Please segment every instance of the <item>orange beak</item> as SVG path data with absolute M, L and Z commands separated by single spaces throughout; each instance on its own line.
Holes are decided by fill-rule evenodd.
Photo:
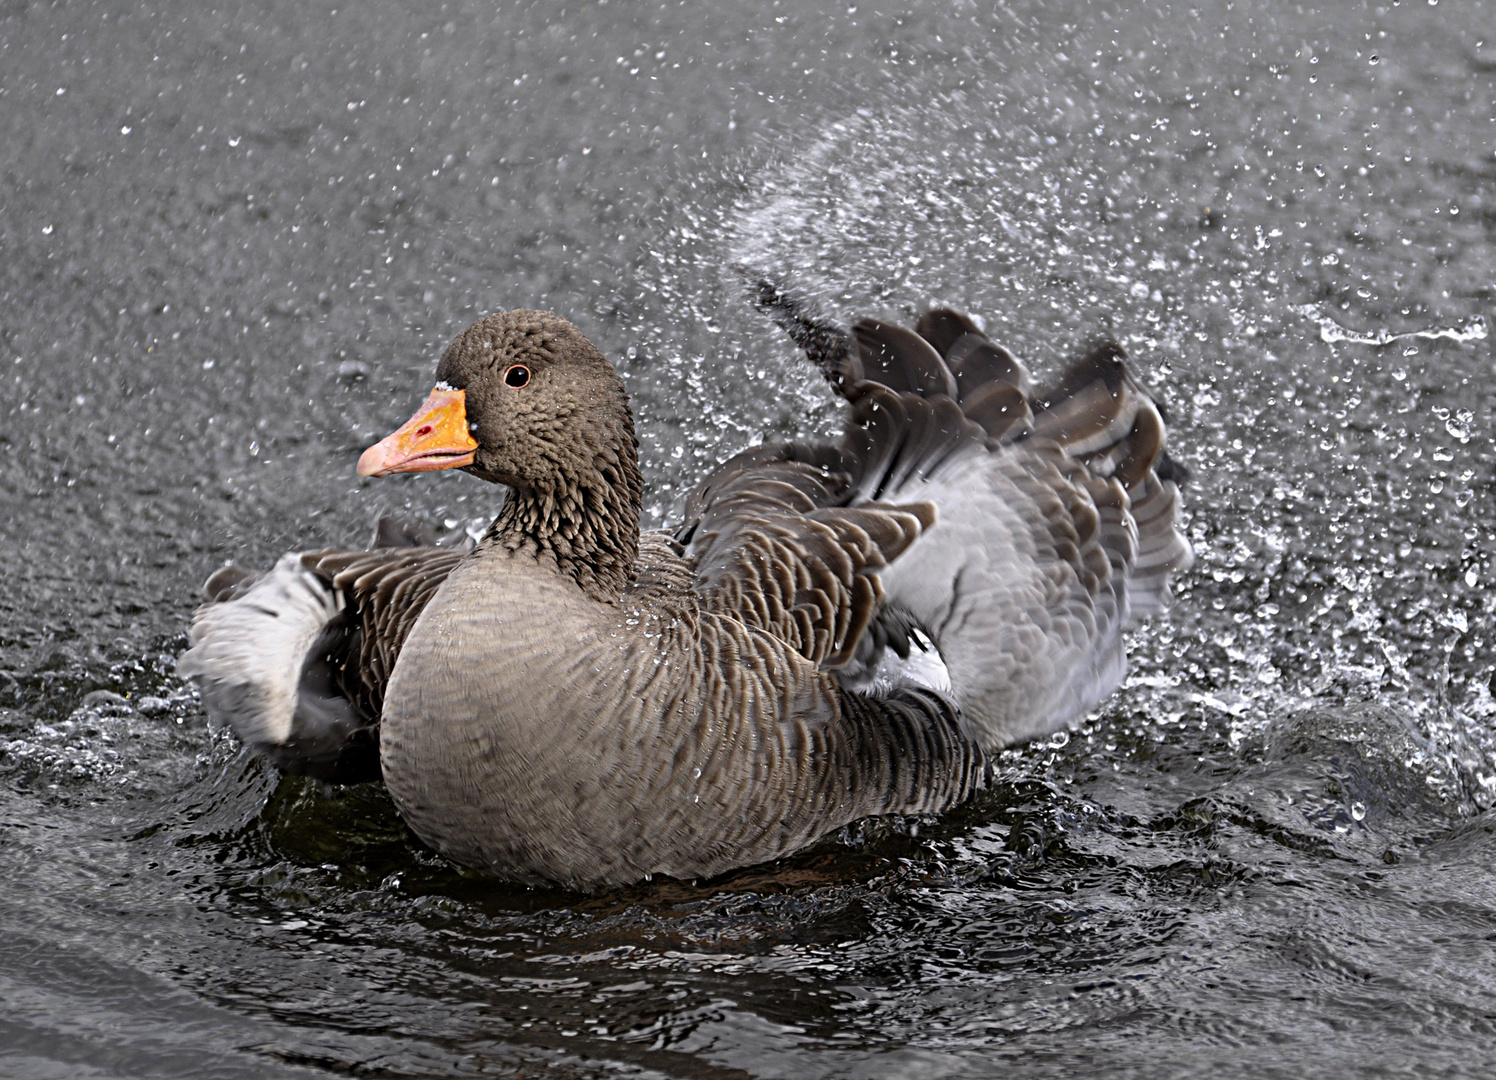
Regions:
M 357 474 L 361 477 L 380 477 L 396 473 L 436 471 L 461 467 L 473 463 L 478 444 L 470 435 L 465 409 L 465 390 L 434 389 L 412 418 L 396 431 L 364 452 L 357 463 Z

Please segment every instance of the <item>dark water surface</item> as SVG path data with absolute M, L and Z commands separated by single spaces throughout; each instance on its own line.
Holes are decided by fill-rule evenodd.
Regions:
M 0 0 L 0 1076 L 26 1077 L 364 1075 L 748 1076 L 1487 1075 L 1496 1063 L 1496 653 L 1493 649 L 1493 358 L 1487 323 L 1496 288 L 1496 20 L 1481 2 L 1098 4 L 667 3 L 93 5 Z M 455 534 L 491 516 L 499 493 L 464 475 L 356 481 L 356 453 L 420 402 L 442 343 L 481 312 L 546 305 L 578 322 L 625 371 L 638 415 L 654 521 L 667 522 L 702 469 L 759 435 L 834 431 L 840 416 L 808 367 L 749 306 L 731 264 L 763 266 L 820 297 L 830 313 L 904 318 L 937 300 L 968 308 L 1042 373 L 1103 332 L 1120 336 L 1171 410 L 1199 558 L 1171 616 L 1139 631 L 1128 686 L 1078 732 L 1006 754 L 995 790 L 943 820 L 872 823 L 791 860 L 698 885 L 659 881 L 594 899 L 501 887 L 456 871 L 414 843 L 377 787 L 335 790 L 276 775 L 208 727 L 190 689 L 171 675 L 200 580 L 226 559 L 261 567 L 289 548 L 362 542 L 376 511 L 405 508 Z

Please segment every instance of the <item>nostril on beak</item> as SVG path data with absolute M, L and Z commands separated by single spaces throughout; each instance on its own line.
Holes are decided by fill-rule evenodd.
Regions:
M 423 437 L 430 434 L 433 429 L 431 425 L 424 425 L 417 431 L 417 435 Z

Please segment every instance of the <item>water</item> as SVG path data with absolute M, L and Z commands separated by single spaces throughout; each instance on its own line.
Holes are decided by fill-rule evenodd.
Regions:
M 0 4 L 0 763 L 0 1071 L 21 1076 L 550 1075 L 764 1076 L 1487 1074 L 1494 1061 L 1496 703 L 1492 703 L 1493 393 L 1496 48 L 1482 4 L 997 4 L 480 5 L 88 9 Z M 841 414 L 792 348 L 747 305 L 734 265 L 769 269 L 843 316 L 907 317 L 931 301 L 966 307 L 1042 373 L 1102 333 L 1121 338 L 1170 411 L 1177 453 L 1194 471 L 1189 529 L 1199 556 L 1171 616 L 1137 632 L 1128 686 L 1074 734 L 1007 753 L 994 791 L 942 820 L 872 822 L 790 860 L 707 883 L 655 882 L 593 898 L 499 887 L 451 868 L 414 843 L 378 789 L 326 790 L 245 760 L 171 673 L 199 582 L 226 558 L 261 567 L 290 548 L 362 541 L 377 510 L 406 509 L 454 533 L 485 522 L 494 494 L 461 475 L 356 481 L 355 456 L 425 394 L 440 346 L 480 312 L 548 305 L 578 322 L 624 370 L 638 415 L 654 522 L 668 522 L 703 468 L 757 437 L 833 432 Z

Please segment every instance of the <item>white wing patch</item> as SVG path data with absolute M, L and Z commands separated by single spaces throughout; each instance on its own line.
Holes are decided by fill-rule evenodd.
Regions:
M 952 694 L 950 674 L 942 656 L 932 640 L 917 626 L 912 631 L 908 658 L 901 657 L 891 649 L 885 648 L 879 656 L 876 666 L 864 677 L 844 680 L 844 685 L 850 690 L 884 697 L 903 687 L 930 690 L 948 696 Z
M 297 706 L 298 684 L 310 652 L 323 629 L 342 612 L 345 600 L 302 565 L 299 553 L 284 555 L 275 566 L 238 599 L 205 605 L 195 615 L 190 634 L 191 648 L 178 660 L 178 673 L 197 680 L 211 716 L 228 721 L 243 742 L 264 747 L 284 744 L 292 735 Z

